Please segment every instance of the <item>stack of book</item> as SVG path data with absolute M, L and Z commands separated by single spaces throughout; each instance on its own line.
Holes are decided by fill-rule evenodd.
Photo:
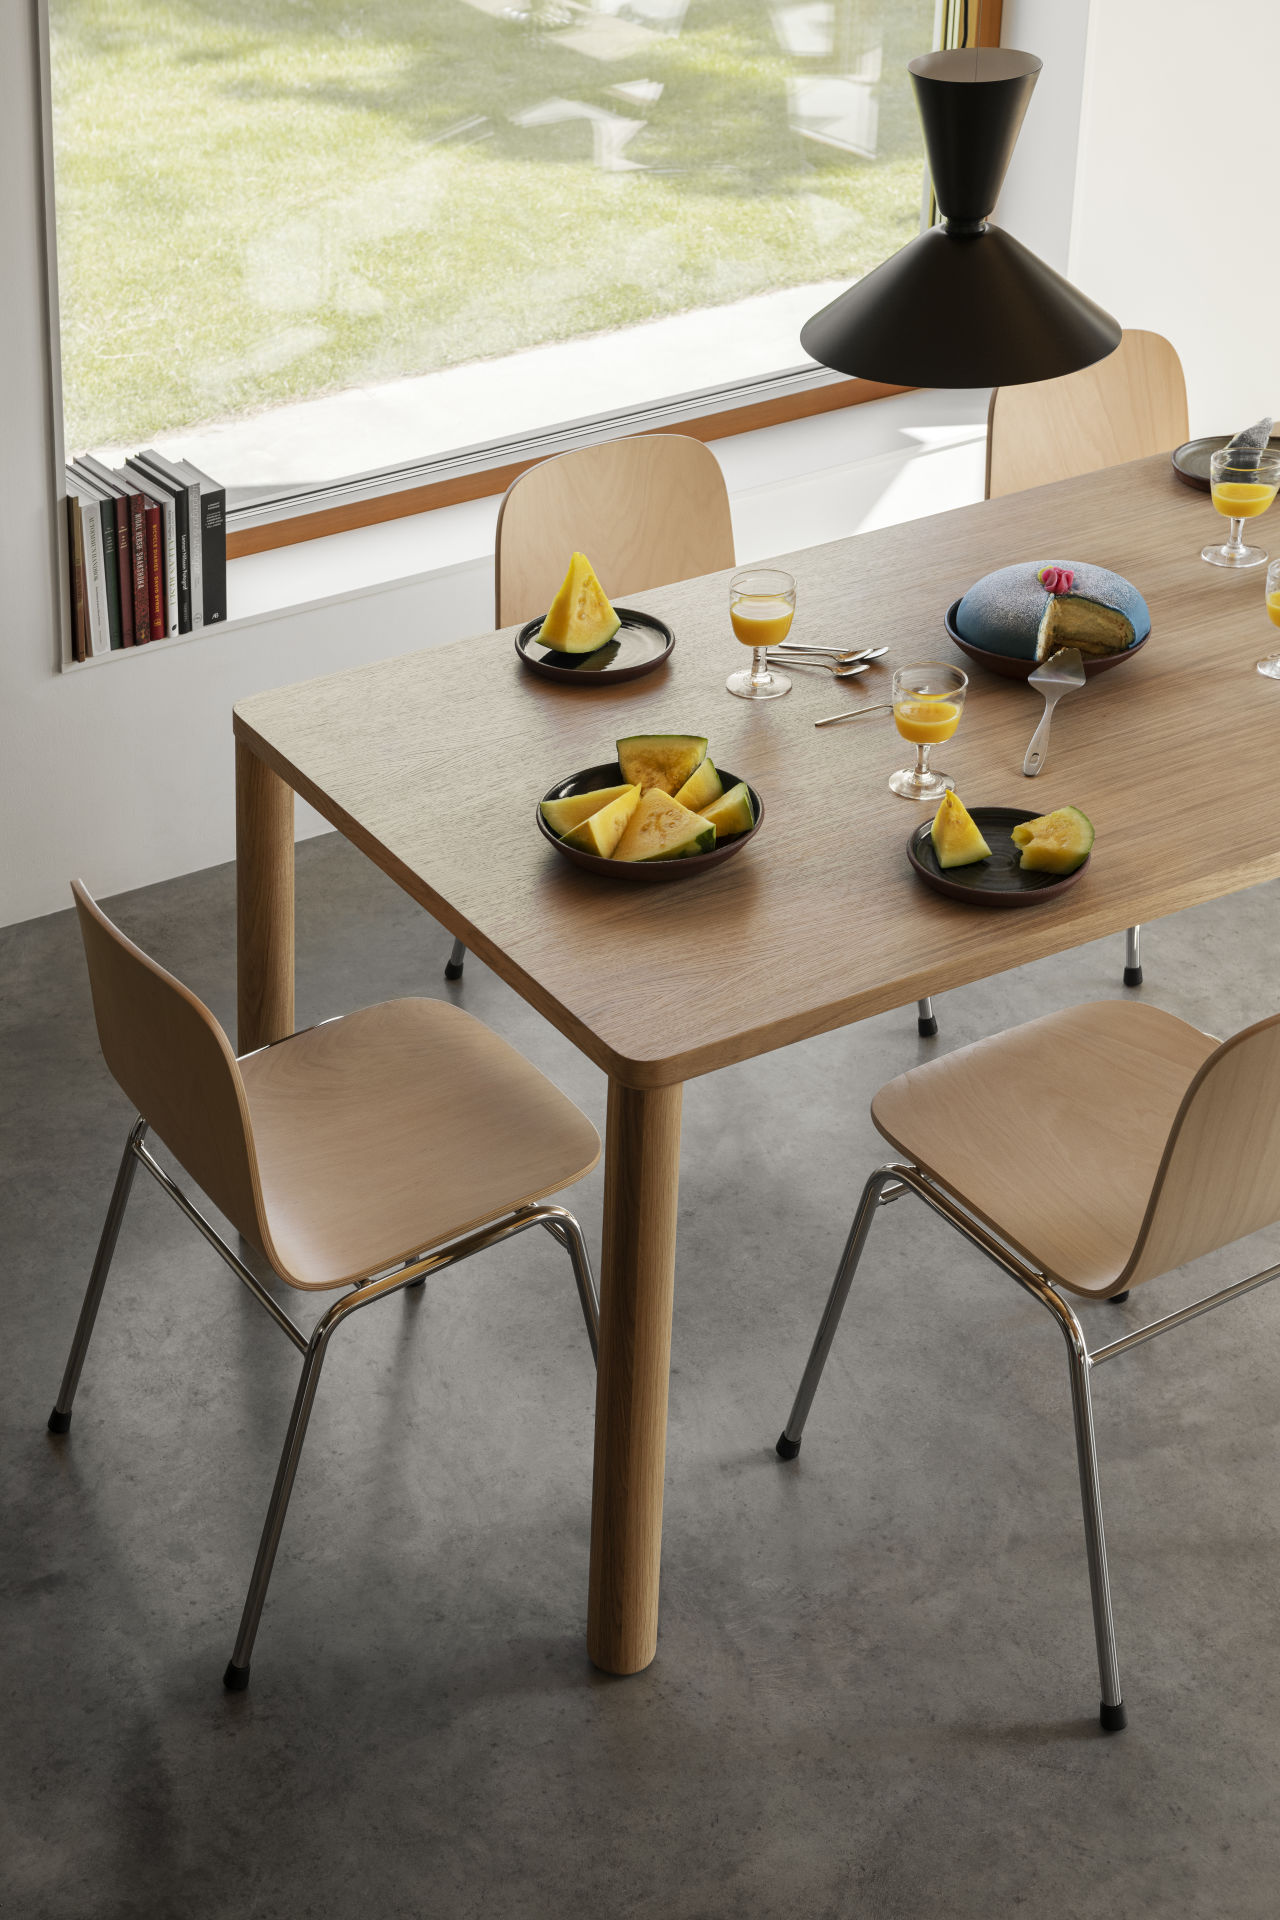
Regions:
M 114 470 L 89 454 L 75 458 L 66 469 L 72 654 L 77 660 L 195 631 L 226 620 L 226 489 L 186 461 L 174 461 L 148 449 Z

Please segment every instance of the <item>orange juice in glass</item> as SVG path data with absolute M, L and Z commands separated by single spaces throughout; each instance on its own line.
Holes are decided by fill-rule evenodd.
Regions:
M 735 574 L 730 583 L 730 619 L 737 640 L 754 651 L 751 666 L 735 671 L 726 681 L 727 690 L 738 697 L 754 700 L 777 698 L 791 691 L 791 680 L 771 668 L 765 650 L 785 640 L 794 616 L 796 591 L 793 577 L 777 569 L 754 569 Z
M 1245 545 L 1242 536 L 1243 522 L 1268 511 L 1280 486 L 1280 454 L 1266 449 L 1258 454 L 1224 449 L 1213 452 L 1210 463 L 1211 495 L 1216 510 L 1230 521 L 1229 538 L 1225 544 L 1210 545 L 1202 550 L 1202 559 L 1217 566 L 1240 568 L 1261 565 L 1268 559 L 1265 550 Z
M 1280 628 L 1280 559 L 1269 564 L 1266 578 L 1265 595 L 1265 605 L 1268 617 L 1273 625 Z M 1274 653 L 1257 662 L 1257 670 L 1265 676 L 1280 679 L 1280 653 Z
M 892 698 L 895 727 L 902 737 L 916 746 L 916 765 L 893 774 L 889 781 L 890 789 L 901 796 L 920 801 L 938 801 L 953 784 L 950 777 L 929 767 L 929 748 L 951 738 L 959 724 L 968 683 L 967 677 L 960 669 L 936 662 L 901 668 L 893 676 Z

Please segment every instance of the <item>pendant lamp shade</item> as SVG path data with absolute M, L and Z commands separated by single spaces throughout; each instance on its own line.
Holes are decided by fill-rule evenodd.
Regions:
M 847 374 L 902 386 L 953 387 L 1011 385 L 1057 377 L 1096 362 L 1113 351 L 1122 337 L 1119 323 L 1010 235 L 988 225 L 1041 64 L 1035 56 L 1009 49 L 973 49 L 926 55 L 909 62 L 941 224 L 927 230 L 810 319 L 800 333 L 804 348 L 816 361 Z

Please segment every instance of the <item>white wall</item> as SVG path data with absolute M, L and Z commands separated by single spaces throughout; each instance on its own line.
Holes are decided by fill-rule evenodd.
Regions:
M 1263 154 L 1273 122 L 1276 76 L 1280 68 L 1280 0 L 1101 0 L 1092 7 L 1069 274 L 1126 325 L 1160 331 L 1175 344 L 1187 375 L 1192 433 L 1229 431 L 1280 407 L 1280 265 L 1268 164 L 1232 168 L 1217 158 L 1239 140 Z

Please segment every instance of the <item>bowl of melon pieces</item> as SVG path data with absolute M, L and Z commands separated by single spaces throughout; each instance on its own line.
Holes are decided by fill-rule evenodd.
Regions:
M 562 856 L 584 869 L 622 880 L 649 881 L 688 877 L 733 857 L 753 838 L 763 821 L 764 805 L 755 790 L 735 774 L 712 764 L 706 737 L 681 734 L 645 734 L 618 739 L 616 760 L 587 768 L 556 783 L 537 805 L 536 823 L 543 836 Z

